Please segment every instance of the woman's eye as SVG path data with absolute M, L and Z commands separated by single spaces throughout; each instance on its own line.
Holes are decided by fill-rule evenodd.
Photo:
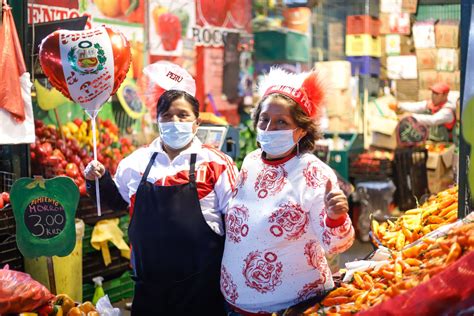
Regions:
M 288 124 L 287 123 L 287 122 L 283 120 L 279 120 L 278 123 L 284 125 Z
M 190 117 L 189 116 L 189 114 L 187 113 L 180 113 L 180 115 L 178 115 L 182 118 Z

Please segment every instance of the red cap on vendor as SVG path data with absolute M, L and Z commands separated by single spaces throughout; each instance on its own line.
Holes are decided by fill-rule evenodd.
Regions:
M 430 90 L 436 93 L 441 94 L 449 93 L 450 89 L 449 85 L 448 85 L 444 83 L 439 82 L 434 84 L 430 87 Z

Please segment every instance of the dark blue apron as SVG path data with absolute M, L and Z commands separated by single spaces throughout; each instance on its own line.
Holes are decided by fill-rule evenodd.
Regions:
M 220 236 L 211 229 L 204 219 L 200 205 L 195 178 L 195 170 L 196 154 L 191 154 L 190 162 L 189 183 L 175 186 L 160 186 L 146 181 L 157 154 L 153 153 L 137 190 L 134 209 L 129 228 L 129 236 L 133 251 L 136 276 L 135 293 L 132 306 L 132 315 L 189 315 L 193 314 L 212 315 L 225 315 L 223 298 L 219 288 L 220 268 L 225 236 Z

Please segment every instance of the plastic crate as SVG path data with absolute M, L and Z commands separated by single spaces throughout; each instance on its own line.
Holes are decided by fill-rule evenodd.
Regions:
M 368 159 L 368 158 L 361 160 L 358 155 L 357 158 L 351 161 L 349 174 L 351 178 L 354 178 L 356 182 L 365 181 L 378 181 L 385 180 L 391 177 L 393 172 L 392 161 L 388 159 L 378 159 L 374 158 Z
M 12 186 L 16 179 L 17 178 L 15 174 L 10 172 L 0 171 L 0 193 L 3 192 L 9 192 Z
M 364 94 L 366 88 L 369 96 L 377 97 L 379 93 L 380 85 L 380 80 L 378 76 L 366 75 L 360 75 L 359 78 L 359 92 L 360 94 Z
M 358 15 L 368 15 L 379 18 L 380 4 L 380 0 L 353 0 L 348 3 L 350 3 L 350 7 L 349 7 L 351 14 Z
M 102 212 L 101 217 L 97 216 L 97 211 L 96 202 L 92 198 L 88 197 L 81 197 L 76 213 L 76 217 L 82 219 L 85 223 L 89 225 L 93 225 L 100 220 L 114 218 L 123 216 L 128 214 L 128 210 L 116 211 L 103 207 L 102 208 Z
M 104 292 L 108 295 L 111 302 L 114 303 L 124 299 L 133 297 L 134 293 L 134 283 L 128 270 L 120 276 L 116 278 L 111 279 L 107 281 L 103 282 L 103 286 Z M 95 287 L 93 283 L 87 283 L 83 285 L 83 301 L 92 300 L 95 291 Z
M 345 133 L 338 133 L 337 136 L 344 140 L 348 141 L 348 144 L 344 150 L 331 150 L 329 154 L 329 166 L 336 170 L 345 180 L 349 181 L 349 176 L 350 160 L 351 156 L 356 155 L 364 151 L 363 144 L 363 134 Z M 333 138 L 335 135 L 335 133 L 325 133 L 324 136 L 326 138 Z
M 102 256 L 102 253 L 98 251 L 92 253 L 84 254 L 83 257 L 83 283 L 90 283 L 94 277 L 99 276 L 106 278 L 115 275 L 120 274 L 129 269 L 130 263 L 128 259 L 121 257 L 120 251 L 114 247 L 110 247 L 109 250 L 110 250 L 111 262 L 108 266 L 105 266 Z
M 381 57 L 381 38 L 378 36 L 373 36 L 366 34 L 360 34 L 358 35 L 346 35 L 346 47 L 345 51 L 347 56 L 364 56 Z
M 15 235 L 16 225 L 12 209 L 10 206 L 7 206 L 2 209 L 0 209 L 0 237 L 5 235 L 12 236 L 10 235 Z
M 368 34 L 374 36 L 378 36 L 380 33 L 380 21 L 376 18 L 369 15 L 350 15 L 346 17 L 346 34 L 350 35 L 363 34 Z
M 361 75 L 368 75 L 379 76 L 380 74 L 381 63 L 379 58 L 368 56 L 353 56 L 351 57 L 347 57 L 347 59 L 351 64 L 351 72 L 352 76 Z
M 15 235 L 2 235 L 0 238 L 0 268 L 7 264 L 9 265 L 9 269 L 19 271 L 24 271 L 24 264 L 22 255 L 17 247 Z
M 428 156 L 427 150 L 424 148 L 399 148 L 395 150 L 394 169 L 394 180 L 396 185 L 395 200 L 399 207 L 402 211 L 417 207 L 417 201 L 421 200 L 423 196 L 429 194 L 427 176 L 427 172 L 426 163 Z

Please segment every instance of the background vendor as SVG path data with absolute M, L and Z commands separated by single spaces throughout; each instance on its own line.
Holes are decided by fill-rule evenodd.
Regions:
M 430 130 L 429 139 L 433 141 L 450 141 L 452 138 L 452 129 L 454 128 L 456 121 L 455 111 L 457 106 L 448 100 L 448 96 L 450 89 L 448 85 L 444 83 L 435 83 L 430 89 L 432 92 L 431 100 L 427 100 L 418 102 L 399 102 L 401 103 L 391 105 L 392 110 L 402 110 L 408 112 L 414 113 L 412 116 L 420 123 L 428 126 Z

